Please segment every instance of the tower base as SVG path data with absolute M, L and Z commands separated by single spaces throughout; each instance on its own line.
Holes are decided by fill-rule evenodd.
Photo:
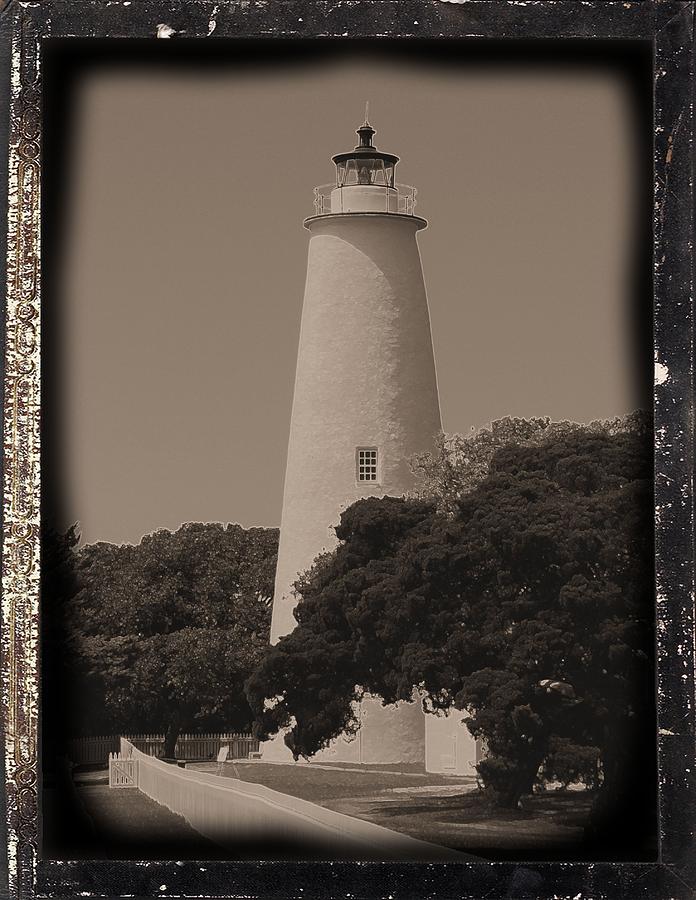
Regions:
M 360 704 L 361 726 L 356 735 L 349 737 L 340 736 L 332 741 L 330 745 L 312 756 L 310 762 L 315 763 L 378 765 L 396 764 L 425 765 L 425 716 L 419 702 L 401 703 L 391 706 L 383 707 L 380 699 L 368 696 Z M 294 763 L 291 751 L 285 744 L 283 733 L 261 745 L 262 761 L 273 762 Z
M 425 770 L 432 773 L 463 775 L 476 775 L 475 767 L 482 757 L 481 743 L 474 738 L 463 721 L 463 713 L 456 710 L 442 714 L 428 714 L 425 718 Z

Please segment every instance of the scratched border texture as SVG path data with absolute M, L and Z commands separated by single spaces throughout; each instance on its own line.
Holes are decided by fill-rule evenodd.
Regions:
M 4 481 L 2 577 L 2 710 L 4 734 L 8 885 L 11 898 L 93 896 L 299 898 L 489 898 L 529 896 L 548 898 L 688 898 L 696 896 L 694 744 L 693 341 L 692 294 L 692 127 L 694 2 L 635 2 L 475 0 L 461 3 L 432 0 L 137 0 L 41 0 L 0 2 L 0 39 L 10 40 L 9 128 L 4 415 Z M 440 864 L 163 862 L 147 863 L 112 861 L 57 862 L 38 859 L 37 768 L 38 684 L 40 325 L 40 283 L 41 39 L 52 36 L 153 38 L 160 22 L 188 38 L 465 38 L 627 38 L 654 42 L 654 282 L 656 517 L 660 802 L 660 854 L 658 863 L 444 863 Z

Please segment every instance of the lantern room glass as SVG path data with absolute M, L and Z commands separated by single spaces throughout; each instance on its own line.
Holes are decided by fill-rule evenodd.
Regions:
M 336 167 L 337 175 L 336 186 L 340 187 L 354 185 L 375 185 L 394 188 L 394 165 L 379 158 L 356 155 L 345 160 L 338 162 Z

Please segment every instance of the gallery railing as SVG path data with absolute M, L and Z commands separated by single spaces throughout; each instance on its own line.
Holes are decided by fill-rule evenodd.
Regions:
M 417 192 L 416 188 L 408 185 L 397 183 L 392 189 L 385 186 L 370 185 L 370 192 L 372 201 L 370 211 L 377 212 L 388 212 L 406 215 L 415 215 L 416 197 Z M 316 215 L 326 215 L 354 211 L 348 207 L 348 193 L 344 204 L 344 190 L 349 191 L 355 186 L 350 184 L 344 188 L 337 187 L 334 183 L 319 186 L 314 189 L 314 206 Z

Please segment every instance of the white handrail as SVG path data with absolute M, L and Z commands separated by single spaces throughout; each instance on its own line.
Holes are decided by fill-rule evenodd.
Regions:
M 383 212 L 414 216 L 415 212 L 417 188 L 397 182 L 392 188 L 386 185 L 371 185 L 367 186 L 355 185 L 346 185 L 340 186 L 334 184 L 321 185 L 314 188 L 314 206 L 316 215 L 328 215 L 342 212 L 342 192 L 341 196 L 341 210 L 332 210 L 332 192 L 337 191 L 350 190 L 355 187 L 369 187 L 373 189 L 381 188 L 384 192 L 385 202 Z M 395 197 L 398 205 L 396 210 L 390 208 L 390 200 Z

